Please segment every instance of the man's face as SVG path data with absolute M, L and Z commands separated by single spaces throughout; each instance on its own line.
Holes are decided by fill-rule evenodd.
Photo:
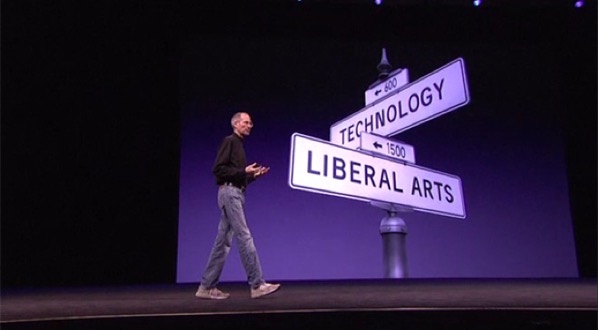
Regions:
M 250 135 L 251 130 L 253 126 L 253 123 L 250 116 L 249 115 L 244 113 L 245 114 L 241 114 L 240 120 L 235 123 L 234 128 L 235 132 L 242 137 Z

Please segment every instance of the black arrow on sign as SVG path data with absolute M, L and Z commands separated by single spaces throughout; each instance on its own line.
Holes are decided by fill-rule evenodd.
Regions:
M 382 145 L 380 144 L 376 141 L 375 140 L 374 144 L 373 144 L 376 149 L 381 148 L 382 148 Z
M 382 91 L 380 90 L 376 90 L 375 93 L 376 96 Z

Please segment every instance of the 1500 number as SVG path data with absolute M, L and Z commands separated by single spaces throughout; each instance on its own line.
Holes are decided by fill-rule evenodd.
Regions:
M 386 142 L 387 147 L 387 151 L 389 155 L 394 156 L 401 158 L 405 158 L 406 156 L 406 151 L 404 147 L 403 146 L 392 143 Z

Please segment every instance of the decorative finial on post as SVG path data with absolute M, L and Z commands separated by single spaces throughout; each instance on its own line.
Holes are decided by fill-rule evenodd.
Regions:
M 379 73 L 378 77 L 381 79 L 387 78 L 392 68 L 392 66 L 389 62 L 386 55 L 386 50 L 384 47 L 382 50 L 382 57 L 380 62 L 377 66 Z

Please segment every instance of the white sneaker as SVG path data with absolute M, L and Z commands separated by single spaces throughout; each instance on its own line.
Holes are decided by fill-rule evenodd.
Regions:
M 272 284 L 263 282 L 259 287 L 258 287 L 254 289 L 253 287 L 251 290 L 251 298 L 257 298 L 270 294 L 274 292 L 280 288 L 280 284 Z
M 203 288 L 205 287 L 200 286 L 195 294 L 196 297 L 204 299 L 209 299 L 218 300 L 225 299 L 229 298 L 230 294 L 228 293 L 223 292 L 216 288 L 209 289 Z

